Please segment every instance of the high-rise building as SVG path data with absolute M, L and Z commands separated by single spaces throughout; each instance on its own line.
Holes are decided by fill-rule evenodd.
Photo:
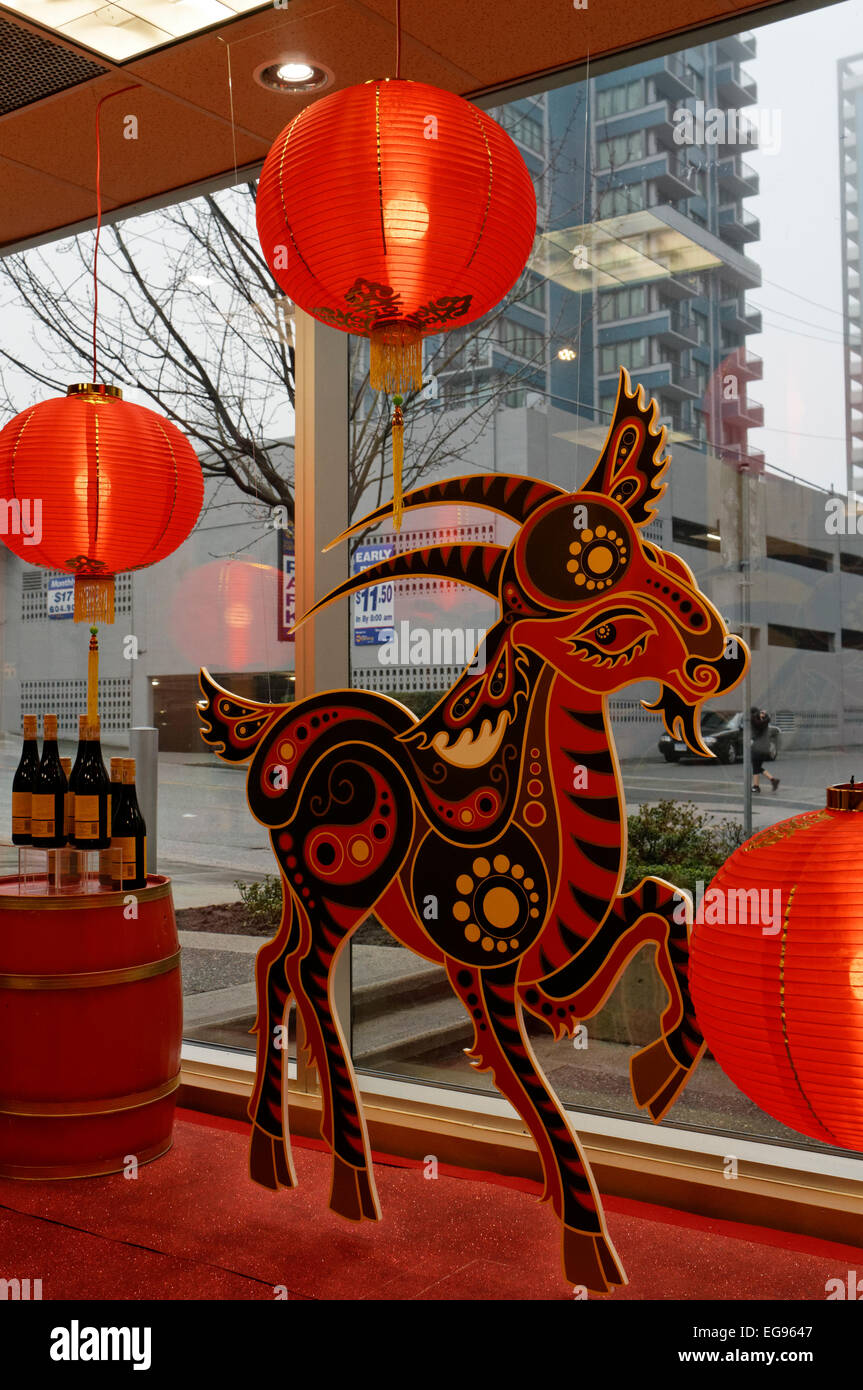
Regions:
M 764 456 L 749 445 L 749 431 L 763 425 L 763 407 L 748 397 L 749 384 L 762 376 L 762 359 L 747 347 L 748 338 L 761 331 L 761 312 L 747 305 L 746 293 L 761 283 L 760 268 L 746 251 L 760 236 L 759 221 L 744 205 L 759 190 L 759 178 L 743 156 L 758 143 L 758 127 L 740 112 L 757 101 L 757 87 L 742 65 L 757 54 L 755 37 L 744 33 L 508 104 L 493 112 L 516 141 L 534 177 L 538 199 L 539 249 L 517 295 L 485 330 L 464 329 L 464 351 L 454 356 L 458 333 L 449 335 L 450 361 L 436 382 L 444 407 L 469 403 L 486 391 L 499 393 L 504 408 L 548 402 L 601 425 L 611 413 L 621 363 L 657 400 L 671 439 L 727 458 L 761 464 Z
M 861 313 L 860 264 L 861 257 L 859 196 L 860 182 L 858 163 L 860 150 L 863 145 L 863 53 L 838 60 L 838 79 L 841 231 L 844 328 L 847 482 L 849 493 L 863 491 L 863 353 L 860 348 L 863 317 Z

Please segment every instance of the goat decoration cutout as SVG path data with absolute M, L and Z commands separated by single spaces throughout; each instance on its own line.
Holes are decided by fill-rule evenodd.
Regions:
M 288 1137 L 283 1126 L 283 1050 L 274 1043 L 292 997 L 297 1004 L 322 1090 L 322 1133 L 333 1154 L 331 1209 L 354 1221 L 380 1218 L 367 1133 L 330 989 L 335 962 L 353 930 L 373 912 L 399 943 L 444 968 L 475 1029 L 469 1059 L 515 1107 L 538 1147 L 548 1199 L 561 1223 L 563 1269 L 569 1281 L 601 1294 L 627 1282 L 604 1224 L 599 1198 L 580 1146 L 531 1049 L 524 1023 L 525 1009 L 560 1038 L 600 1010 L 633 954 L 650 941 L 669 997 L 657 1040 L 631 1057 L 634 1100 L 658 1122 L 681 1093 L 704 1049 L 687 984 L 692 901 L 653 876 L 622 895 L 627 826 L 606 698 L 635 681 L 659 680 L 658 710 L 669 732 L 706 757 L 699 729 L 701 704 L 732 689 L 744 674 L 749 654 L 705 598 L 684 562 L 640 538 L 663 488 L 665 430 L 656 428 L 656 405 L 622 373 L 607 441 L 589 479 L 575 493 L 525 477 L 489 474 L 446 480 L 407 493 L 404 508 L 445 503 L 486 507 L 520 524 L 513 543 L 436 546 L 397 554 L 340 584 L 310 612 L 372 584 L 418 575 L 458 581 L 496 598 L 501 614 L 486 635 L 483 670 L 467 670 L 422 719 L 386 695 L 351 689 L 320 693 L 291 705 L 262 704 L 234 696 L 201 671 L 203 739 L 228 763 L 250 762 L 247 793 L 252 814 L 270 833 L 283 884 L 283 914 L 278 934 L 257 953 L 257 1076 L 252 1101 L 251 1178 L 269 1189 L 296 1185 Z M 338 539 L 388 517 L 385 505 Z

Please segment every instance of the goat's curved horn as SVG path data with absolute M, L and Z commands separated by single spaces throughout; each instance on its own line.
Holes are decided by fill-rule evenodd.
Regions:
M 375 584 L 418 575 L 450 580 L 478 590 L 494 598 L 498 597 L 498 582 L 504 559 L 508 552 L 505 547 L 487 544 L 437 546 L 399 553 L 389 559 L 375 564 L 348 579 L 315 604 L 296 622 L 291 630 L 295 631 L 311 616 L 339 598 Z
M 521 523 L 537 508 L 551 497 L 564 494 L 566 490 L 555 485 L 522 476 L 484 473 L 446 480 L 409 491 L 403 498 L 403 509 L 454 502 L 464 505 L 472 505 L 495 511 Z M 328 551 L 350 536 L 391 515 L 392 506 L 391 502 L 376 509 L 344 531 L 326 546 Z

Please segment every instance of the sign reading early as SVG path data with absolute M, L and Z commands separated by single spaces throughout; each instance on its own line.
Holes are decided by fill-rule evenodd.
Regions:
M 395 587 L 392 581 L 371 586 L 355 595 L 353 621 L 354 645 L 386 644 L 393 640 L 395 621 Z M 372 565 L 391 558 L 395 552 L 394 545 L 360 546 L 354 552 L 352 562 L 352 573 L 356 575 Z

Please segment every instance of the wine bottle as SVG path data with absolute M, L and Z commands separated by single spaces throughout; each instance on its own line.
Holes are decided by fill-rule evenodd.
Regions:
M 12 801 L 12 843 L 16 845 L 31 845 L 31 823 L 32 793 L 39 767 L 39 756 L 37 740 L 37 717 L 33 715 L 25 715 L 23 719 L 23 747 L 20 761 L 13 778 Z
M 89 851 L 109 848 L 111 841 L 111 795 L 109 778 L 102 758 L 100 738 L 100 721 L 97 717 L 87 723 L 87 734 L 77 770 L 73 769 L 74 817 L 74 831 L 73 842 L 76 848 Z
M 124 759 L 123 764 L 123 784 L 112 841 L 114 886 L 125 890 L 145 887 L 147 882 L 146 845 L 146 826 L 138 805 L 135 784 L 136 763 L 134 759 Z
M 118 811 L 123 789 L 123 765 L 125 760 L 120 757 L 111 757 L 110 762 L 111 815 L 112 832 L 117 822 Z M 112 834 L 111 848 L 100 851 L 99 883 L 106 888 L 112 886 L 119 880 L 119 874 L 115 870 L 116 851 Z
M 72 758 L 64 756 L 60 760 L 63 771 L 67 781 L 67 788 L 64 799 L 64 832 L 67 841 L 71 841 L 74 830 L 74 796 L 71 788 Z
M 44 734 L 42 755 L 32 794 L 31 823 L 31 841 L 34 848 L 50 850 L 61 848 L 66 844 L 65 821 L 65 799 L 67 788 L 67 780 L 61 764 L 57 741 L 57 715 L 45 714 L 44 719 Z
M 79 716 L 78 724 L 79 728 L 79 739 L 75 759 L 69 779 L 69 784 L 70 790 L 74 793 L 74 781 L 78 772 L 86 744 L 87 738 L 88 717 L 85 713 Z

